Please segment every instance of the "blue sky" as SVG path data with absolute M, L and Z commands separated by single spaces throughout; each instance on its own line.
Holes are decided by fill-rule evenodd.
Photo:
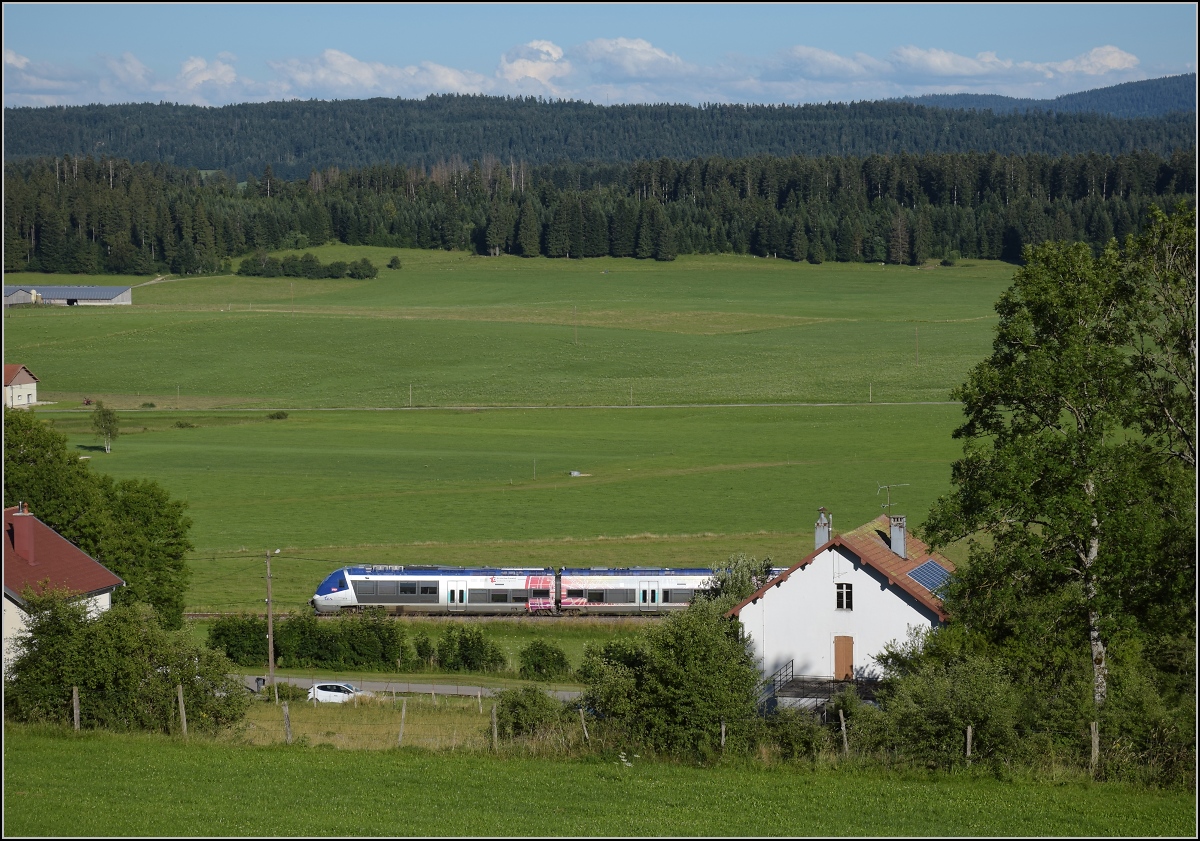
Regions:
M 607 102 L 802 102 L 845 101 L 950 92 L 974 92 L 1038 98 L 1196 70 L 1197 14 L 1194 4 L 808 5 L 496 4 L 5 4 L 3 8 L 4 104 L 8 106 L 170 101 L 209 105 L 298 98 L 422 97 L 435 92 L 528 95 Z

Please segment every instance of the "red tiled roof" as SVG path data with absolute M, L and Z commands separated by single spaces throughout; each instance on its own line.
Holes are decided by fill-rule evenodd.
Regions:
M 93 595 L 107 591 L 124 584 L 123 580 L 32 515 L 17 513 L 17 506 L 4 509 L 3 573 L 5 593 L 21 602 L 21 596 L 27 585 L 40 594 L 44 581 L 53 588 L 66 588 L 83 595 Z M 30 529 L 25 538 L 17 531 L 22 528 Z M 32 552 L 27 551 L 26 546 L 32 546 Z
M 24 365 L 18 364 L 4 364 L 4 386 L 12 385 L 18 374 L 23 370 L 35 383 L 39 380 Z
M 909 573 L 931 559 L 951 574 L 956 570 L 954 564 L 939 553 L 931 552 L 926 544 L 907 531 L 905 537 L 905 557 L 902 558 L 891 550 L 890 523 L 887 515 L 882 515 L 873 521 L 835 537 L 769 582 L 730 611 L 729 615 L 737 616 L 744 606 L 760 598 L 796 571 L 806 566 L 824 551 L 835 546 L 841 546 L 856 555 L 865 564 L 883 575 L 890 586 L 898 587 L 937 615 L 940 621 L 945 621 L 947 616 L 938 597 L 909 577 Z

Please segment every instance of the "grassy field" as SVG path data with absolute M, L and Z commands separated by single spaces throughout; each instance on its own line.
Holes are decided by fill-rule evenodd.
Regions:
M 87 430 L 87 416 L 39 410 L 91 458 L 94 467 L 119 478 L 151 476 L 189 504 L 196 547 L 188 610 L 260 609 L 263 551 L 282 549 L 273 566 L 277 603 L 284 608 L 303 606 L 322 576 L 343 563 L 368 562 L 541 566 L 713 565 L 739 550 L 790 565 L 811 550 L 811 531 L 818 507 L 824 504 L 847 529 L 879 514 L 878 483 L 909 483 L 893 492 L 898 509 L 918 522 L 931 502 L 948 488 L 950 462 L 959 449 L 949 434 L 961 416 L 956 406 L 861 406 L 825 407 L 354 412 L 293 411 L 286 420 L 268 421 L 265 413 L 151 412 L 123 414 L 126 431 L 106 456 Z
M 577 261 L 474 257 L 442 252 L 405 252 L 405 268 L 366 282 L 212 277 L 164 282 L 134 289 L 134 307 L 17 310 L 6 316 L 6 358 L 19 359 L 41 377 L 41 398 L 75 405 L 85 396 L 105 399 L 122 409 L 153 401 L 160 407 L 204 408 L 241 406 L 314 407 L 408 406 L 410 385 L 414 405 L 623 405 L 638 404 L 943 400 L 990 344 L 993 302 L 1011 278 L 1012 267 L 999 263 L 932 269 L 854 264 L 811 265 L 733 256 L 685 257 L 669 264 L 607 259 Z M 7 281 L 65 282 L 68 277 L 21 275 Z M 323 259 L 348 256 L 346 246 L 317 249 Z M 383 264 L 390 250 L 354 248 Z
M 188 504 L 194 523 L 190 612 L 261 608 L 261 553 L 282 549 L 274 571 L 277 601 L 283 608 L 302 607 L 323 575 L 342 564 L 363 562 L 543 566 L 709 566 L 741 551 L 788 565 L 807 553 L 817 506 L 827 506 L 844 529 L 880 514 L 879 483 L 899 483 L 896 509 L 918 525 L 931 502 L 947 489 L 959 408 L 942 402 L 990 347 L 994 300 L 1010 281 L 1013 266 L 985 262 L 933 269 L 855 264 L 812 265 L 731 255 L 682 257 L 674 262 L 493 258 L 434 251 L 401 251 L 404 267 L 367 282 L 215 277 L 166 280 L 135 288 L 132 308 L 26 308 L 5 313 L 5 359 L 24 363 L 40 377 L 39 398 L 58 404 L 40 409 L 98 469 L 116 477 L 152 477 Z M 85 395 L 120 408 L 123 434 L 109 456 L 100 451 L 80 404 Z M 369 257 L 382 268 L 395 250 L 328 246 L 313 250 L 324 260 Z M 139 279 L 12 274 L 8 283 L 128 282 Z M 410 384 L 414 407 L 530 407 L 478 410 L 408 409 Z M 267 407 L 288 409 L 287 420 L 267 420 Z
M 735 762 L 704 768 L 632 758 L 628 767 L 614 757 L 579 760 L 556 760 L 404 747 L 380 752 L 232 745 L 194 737 L 190 744 L 163 737 L 84 733 L 9 725 L 5 730 L 4 821 L 6 834 L 17 836 L 274 836 L 307 835 L 500 836 L 512 835 L 715 836 L 1194 836 L 1196 829 L 1194 793 L 1146 791 L 1120 785 L 1065 781 L 1052 785 L 969 776 L 933 776 Z

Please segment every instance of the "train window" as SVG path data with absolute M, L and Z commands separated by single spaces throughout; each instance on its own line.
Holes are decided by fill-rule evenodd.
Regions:
M 587 596 L 587 600 L 589 604 L 604 603 L 605 600 L 604 595 L 604 591 L 600 590 L 589 590 Z
M 663 591 L 663 603 L 687 603 L 691 601 L 693 597 L 693 590 L 678 589 L 674 591 L 666 590 Z
M 624 603 L 633 603 L 635 600 L 635 591 L 631 589 L 615 589 L 606 591 L 606 601 L 609 603 L 619 604 Z
M 567 598 L 584 598 L 584 590 L 580 589 L 571 590 L 569 589 L 566 593 Z
M 490 593 L 490 603 L 507 603 L 509 600 L 509 595 L 507 591 L 494 591 Z
M 421 595 L 438 595 L 438 585 L 435 583 L 421 583 L 420 590 Z
M 375 583 L 368 581 L 354 581 L 354 588 L 356 595 L 375 595 Z
M 455 601 L 455 592 L 452 588 L 449 591 L 449 603 L 454 605 Z
M 550 589 L 535 589 L 530 591 L 529 592 L 531 598 L 540 599 L 546 599 L 550 598 Z
M 381 581 L 377 583 L 377 593 L 382 596 L 385 595 L 393 596 L 397 594 L 397 582 L 389 582 Z
M 417 590 L 416 589 L 417 586 L 415 582 L 403 582 L 399 584 L 399 593 L 405 595 L 416 595 Z
M 672 601 L 672 593 L 668 590 L 663 590 L 663 602 L 668 603 Z
M 647 592 L 644 588 L 641 592 L 641 603 L 644 604 L 647 602 Z
M 469 603 L 487 603 L 489 600 L 489 591 L 484 589 L 470 589 L 468 592 L 468 597 Z
M 510 600 L 515 603 L 527 603 L 529 599 L 529 591 L 522 589 L 517 589 L 510 591 Z
M 656 603 L 657 591 L 655 590 L 650 590 L 651 604 Z

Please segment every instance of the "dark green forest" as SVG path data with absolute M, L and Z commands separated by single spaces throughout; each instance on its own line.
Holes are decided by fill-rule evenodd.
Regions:
M 936 257 L 1019 260 L 1024 246 L 1052 240 L 1084 241 L 1099 249 L 1110 240 L 1141 231 L 1150 207 L 1173 208 L 1181 197 L 1194 204 L 1195 160 L 1190 148 L 1165 157 L 1149 152 L 1065 156 L 978 154 L 663 159 L 622 165 L 519 166 L 494 159 L 424 169 L 385 165 L 343 170 L 331 166 L 299 180 L 282 179 L 269 167 L 239 184 L 235 175 L 108 158 L 68 157 L 9 163 L 5 169 L 5 271 L 96 273 L 201 273 L 222 270 L 225 259 L 253 252 L 314 246 L 333 240 L 352 245 L 454 249 L 479 253 L 572 258 L 602 256 L 672 259 L 678 254 L 731 252 L 809 261 L 920 263 Z
M 1092 112 L 1120 118 L 1153 118 L 1176 112 L 1195 112 L 1197 75 L 1193 73 L 1134 82 L 1058 96 L 1052 99 L 1029 99 L 987 94 L 931 94 L 918 97 L 904 97 L 900 101 L 936 108 L 989 110 L 996 114 L 1036 111 L 1050 111 L 1060 113 Z
M 1006 114 L 931 108 L 904 102 L 800 105 L 595 105 L 588 102 L 439 94 L 422 100 L 386 99 L 270 102 L 208 107 L 160 103 L 4 109 L 6 161 L 66 155 L 104 156 L 231 172 L 240 180 L 271 165 L 279 178 L 305 178 L 313 168 L 359 168 L 384 162 L 428 168 L 447 161 L 496 159 L 534 165 L 562 162 L 627 162 L 640 160 L 770 156 L 851 156 L 968 153 L 1074 155 L 1092 152 L 1114 156 L 1144 149 L 1164 155 L 1195 146 L 1195 113 L 1175 113 L 1148 119 L 1131 119 L 1104 114 L 1033 111 Z

